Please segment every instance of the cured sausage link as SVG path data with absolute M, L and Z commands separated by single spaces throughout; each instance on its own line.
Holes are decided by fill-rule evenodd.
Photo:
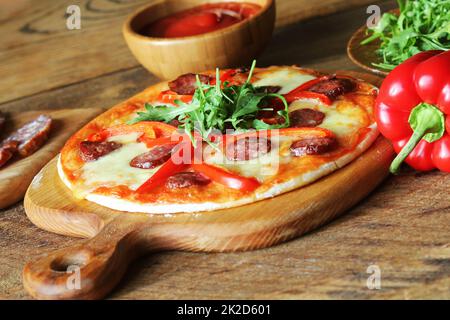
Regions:
M 47 139 L 50 131 L 52 120 L 49 116 L 41 115 L 34 120 L 26 124 L 14 132 L 0 144 L 0 167 L 2 166 L 17 153 L 18 153 L 23 157 L 29 156 L 42 146 Z M 5 121 L 0 114 L 0 122 Z
M 166 145 L 156 146 L 149 151 L 138 156 L 132 159 L 129 165 L 136 168 L 145 169 L 151 169 L 161 165 L 170 159 L 172 151 L 176 144 L 168 144 Z
M 295 141 L 291 145 L 290 150 L 292 156 L 297 157 L 308 155 L 319 155 L 331 151 L 336 146 L 337 142 L 335 138 L 329 137 L 318 137 L 314 138 L 307 138 Z
M 323 112 L 307 108 L 302 109 L 298 109 L 289 113 L 290 122 L 292 127 L 314 127 L 319 125 L 324 121 L 325 115 Z
M 180 172 L 168 178 L 166 182 L 166 186 L 170 189 L 174 189 L 185 188 L 193 186 L 201 186 L 209 184 L 211 181 L 209 178 L 200 173 L 194 172 Z
M 18 144 L 20 144 L 16 141 L 11 141 L 4 143 L 0 148 L 0 168 L 8 162 L 17 151 Z
M 116 142 L 109 141 L 111 142 L 105 141 L 84 141 L 80 143 L 80 155 L 83 161 L 88 162 L 95 161 L 104 156 L 121 147 L 123 145 Z
M 30 155 L 36 151 L 48 138 L 51 126 L 52 120 L 51 118 L 45 115 L 40 115 L 34 120 L 26 124 L 20 128 L 12 134 L 6 139 L 4 143 L 12 141 L 18 141 L 19 143 L 17 150 L 21 156 L 25 157 Z
M 307 91 L 323 94 L 332 100 L 336 99 L 339 96 L 352 91 L 356 88 L 355 82 L 349 79 L 345 78 L 338 78 L 334 77 L 332 78 L 323 80 L 311 86 Z
M 180 95 L 193 95 L 197 89 L 197 85 L 196 74 L 190 73 L 179 76 L 177 79 L 176 79 L 168 83 L 170 90 L 175 92 Z M 205 75 L 198 75 L 201 83 L 205 84 L 209 82 L 210 77 Z
M 260 137 L 245 137 L 232 142 L 227 144 L 225 152 L 228 160 L 242 161 L 246 161 L 258 158 L 260 156 L 269 153 L 271 150 L 271 140 Z

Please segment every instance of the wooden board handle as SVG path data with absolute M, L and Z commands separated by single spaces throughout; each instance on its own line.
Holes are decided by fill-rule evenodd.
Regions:
M 103 228 L 97 236 L 81 244 L 55 251 L 27 264 L 23 272 L 23 280 L 25 288 L 34 297 L 40 299 L 99 299 L 105 296 L 119 282 L 126 270 L 129 263 L 143 252 L 139 247 L 139 238 L 137 230 L 144 223 L 140 220 L 132 221 L 122 216 L 113 220 Z

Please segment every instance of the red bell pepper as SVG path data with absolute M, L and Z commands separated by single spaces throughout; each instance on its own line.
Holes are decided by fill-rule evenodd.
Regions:
M 301 99 L 316 99 L 320 101 L 326 105 L 331 105 L 332 103 L 331 99 L 327 96 L 325 94 L 313 92 L 307 90 L 314 85 L 322 81 L 330 79 L 330 76 L 321 76 L 323 77 L 316 78 L 306 82 L 301 85 L 283 96 L 289 104 L 296 100 Z
M 331 99 L 327 96 L 325 94 L 307 91 L 300 91 L 298 92 L 294 92 L 288 93 L 285 97 L 286 100 L 289 104 L 296 100 L 303 99 L 316 99 L 323 103 L 325 105 L 331 105 L 332 103 Z
M 392 173 L 398 172 L 400 165 L 404 161 L 417 170 L 425 171 L 437 168 L 443 171 L 450 172 L 450 106 L 450 51 L 426 51 L 418 54 L 407 60 L 392 71 L 383 82 L 376 103 L 376 118 L 380 132 L 386 137 L 392 141 L 395 150 L 398 154 L 392 163 L 390 169 Z
M 88 141 L 93 141 L 95 142 L 104 141 L 108 138 L 113 136 L 122 135 L 133 133 L 140 133 L 142 137 L 143 135 L 151 139 L 156 138 L 157 134 L 154 129 L 161 124 L 157 122 L 147 121 L 143 121 L 130 125 L 117 125 L 89 135 L 87 138 Z
M 192 168 L 196 171 L 205 175 L 213 181 L 226 186 L 230 188 L 239 190 L 244 191 L 252 191 L 261 186 L 257 179 L 245 177 L 235 174 L 223 169 L 216 166 L 211 165 L 204 163 L 192 163 Z
M 158 98 L 158 102 L 159 101 L 166 104 L 172 104 L 176 105 L 175 101 L 178 100 L 183 101 L 181 102 L 187 103 L 191 102 L 193 97 L 192 95 L 180 95 L 170 90 L 169 90 L 161 92 Z
M 226 71 L 220 76 L 220 80 L 221 82 L 222 83 L 229 80 L 231 78 L 236 74 L 236 70 L 232 69 Z

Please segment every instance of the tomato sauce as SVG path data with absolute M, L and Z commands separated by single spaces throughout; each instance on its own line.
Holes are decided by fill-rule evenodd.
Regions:
M 202 5 L 179 12 L 160 19 L 144 27 L 140 33 L 146 36 L 162 38 L 169 38 L 193 36 L 210 32 L 225 28 L 249 18 L 256 14 L 262 7 L 258 5 L 249 3 L 227 2 L 221 3 L 212 3 Z

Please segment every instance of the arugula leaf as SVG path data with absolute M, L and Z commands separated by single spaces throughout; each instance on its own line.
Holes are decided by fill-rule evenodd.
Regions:
M 176 106 L 170 105 L 166 105 L 154 106 L 149 103 L 145 103 L 145 112 L 138 112 L 137 117 L 128 123 L 135 123 L 141 121 L 160 121 L 169 122 L 175 119 L 182 123 L 179 127 L 183 129 L 193 142 L 193 131 L 197 132 L 206 142 L 212 145 L 209 138 L 210 134 L 215 130 L 222 132 L 231 125 L 235 130 L 243 131 L 253 129 L 262 130 L 282 128 L 289 126 L 288 105 L 285 99 L 282 95 L 266 93 L 257 90 L 250 82 L 257 62 L 253 61 L 248 77 L 245 83 L 241 85 L 230 85 L 227 83 L 221 83 L 219 70 L 216 70 L 216 85 L 202 84 L 197 74 L 197 88 L 190 103 L 185 103 L 178 100 L 175 101 Z M 284 120 L 283 124 L 269 125 L 256 118 L 259 111 L 264 110 L 273 110 L 270 107 L 262 109 L 261 106 L 268 104 L 270 106 L 270 99 L 279 99 L 283 102 L 284 110 L 277 112 Z
M 377 51 L 384 61 L 378 64 L 374 63 L 372 64 L 387 70 L 391 70 L 404 61 L 414 55 L 420 52 L 430 50 L 450 50 L 450 0 L 397 0 L 399 6 L 400 12 L 398 16 L 391 13 L 384 13 L 379 22 L 374 28 L 368 30 L 369 37 L 362 41 L 360 45 L 365 45 L 379 39 L 381 48 Z

